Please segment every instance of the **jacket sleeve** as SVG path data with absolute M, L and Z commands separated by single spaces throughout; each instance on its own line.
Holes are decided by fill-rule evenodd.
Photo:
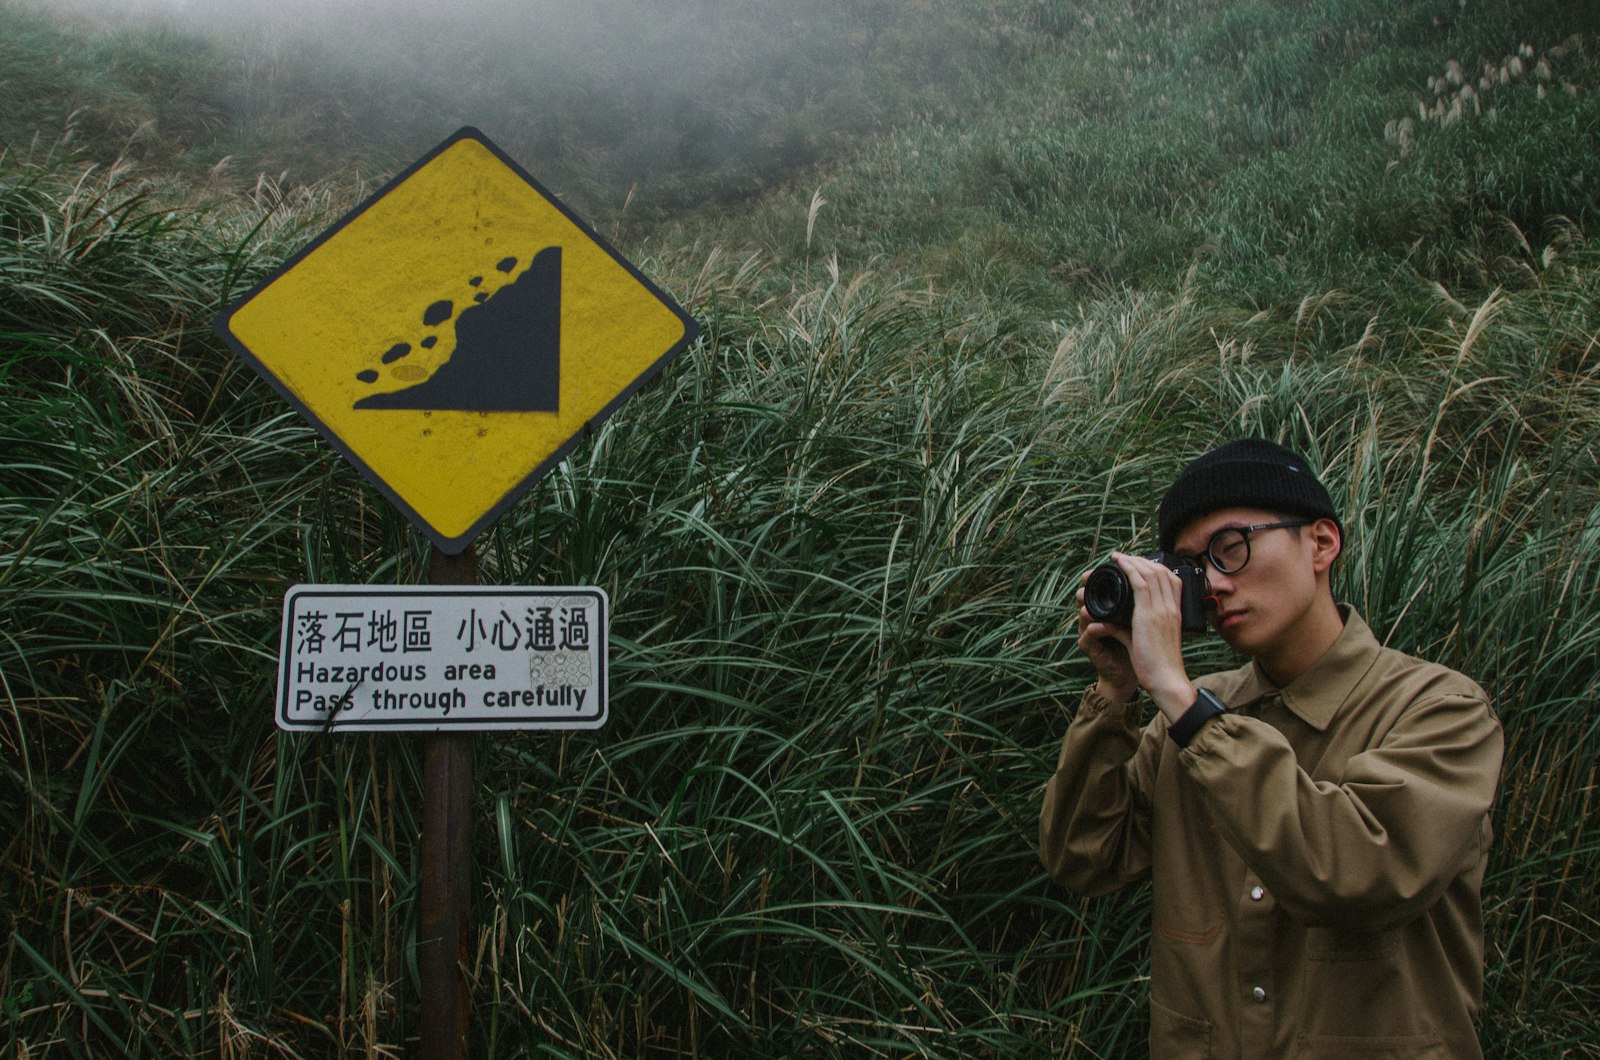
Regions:
M 1164 728 L 1160 716 L 1141 732 L 1138 723 L 1142 700 L 1138 698 L 1124 707 L 1112 705 L 1092 689 L 1085 696 L 1064 737 L 1055 773 L 1046 787 L 1040 821 L 1040 857 L 1052 878 L 1077 892 L 1089 895 L 1109 893 L 1146 876 L 1150 870 L 1151 804 L 1155 764 Z
M 1290 745 L 1273 726 L 1249 717 L 1226 713 L 1207 724 L 1179 757 L 1181 767 L 1200 789 L 1219 831 L 1292 916 L 1310 924 L 1375 931 L 1404 922 L 1433 904 L 1459 875 L 1478 861 L 1489 838 L 1489 815 L 1504 749 L 1502 731 L 1486 700 L 1463 695 L 1439 695 L 1414 702 L 1377 745 L 1348 759 L 1338 784 L 1315 780 L 1301 768 Z

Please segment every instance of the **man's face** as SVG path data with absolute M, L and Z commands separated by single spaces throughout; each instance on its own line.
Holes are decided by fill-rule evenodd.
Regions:
M 1202 559 L 1217 607 L 1211 621 L 1224 640 L 1237 651 L 1253 657 L 1276 654 L 1307 620 L 1323 584 L 1318 571 L 1326 572 L 1326 564 L 1320 561 L 1312 525 L 1247 532 L 1248 560 L 1232 574 L 1220 572 L 1206 556 L 1207 546 L 1219 531 L 1292 521 L 1297 517 L 1259 508 L 1226 508 L 1197 518 L 1185 526 L 1176 539 L 1177 552 Z

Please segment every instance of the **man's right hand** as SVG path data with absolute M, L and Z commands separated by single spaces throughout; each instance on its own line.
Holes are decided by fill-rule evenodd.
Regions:
M 1084 605 L 1085 590 L 1081 586 L 1077 593 L 1079 608 L 1079 634 L 1078 643 L 1094 667 L 1099 678 L 1097 691 L 1108 703 L 1124 703 L 1130 701 L 1138 691 L 1139 685 L 1132 662 L 1129 647 L 1130 630 L 1095 620 L 1089 614 Z M 1081 580 L 1086 583 L 1090 573 L 1086 570 Z
M 1092 620 L 1083 606 L 1084 589 L 1079 589 L 1080 619 L 1080 644 L 1099 674 L 1098 692 L 1110 703 L 1128 702 L 1142 687 L 1170 722 L 1178 719 L 1197 695 L 1186 673 L 1182 651 L 1181 581 L 1173 571 L 1149 559 L 1113 552 L 1112 559 L 1127 578 L 1134 602 L 1131 628 L 1127 629 Z

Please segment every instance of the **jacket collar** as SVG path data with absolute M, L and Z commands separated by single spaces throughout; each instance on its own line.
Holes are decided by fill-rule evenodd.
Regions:
M 1334 643 L 1310 669 L 1282 688 L 1275 685 L 1255 661 L 1245 671 L 1237 694 L 1241 703 L 1251 703 L 1276 694 L 1288 709 L 1319 732 L 1325 731 L 1357 684 L 1377 660 L 1381 647 L 1361 615 L 1350 605 L 1339 605 L 1344 628 Z

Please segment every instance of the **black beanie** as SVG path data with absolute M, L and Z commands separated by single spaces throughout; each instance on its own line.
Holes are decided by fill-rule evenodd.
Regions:
M 1197 458 L 1182 471 L 1161 501 L 1158 511 L 1159 542 L 1161 550 L 1173 551 L 1179 531 L 1194 518 L 1225 508 L 1238 507 L 1260 508 L 1292 515 L 1329 518 L 1339 522 L 1327 490 L 1313 474 L 1305 460 L 1292 451 L 1265 439 L 1252 438 L 1229 442 Z

